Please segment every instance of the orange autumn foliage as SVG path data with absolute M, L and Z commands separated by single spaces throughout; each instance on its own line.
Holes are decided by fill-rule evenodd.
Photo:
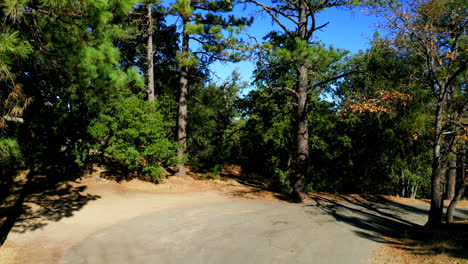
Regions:
M 378 96 L 374 98 L 357 97 L 347 100 L 345 109 L 345 113 L 349 111 L 355 113 L 374 113 L 378 115 L 387 114 L 394 114 L 398 105 L 407 105 L 413 98 L 408 94 L 396 91 L 384 91 L 382 90 L 378 92 Z

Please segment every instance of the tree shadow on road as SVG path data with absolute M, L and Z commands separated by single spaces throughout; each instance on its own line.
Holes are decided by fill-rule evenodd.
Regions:
M 22 233 L 35 230 L 45 226 L 52 221 L 58 221 L 66 217 L 71 217 L 73 213 L 81 209 L 91 201 L 99 199 L 99 196 L 84 193 L 86 186 L 78 186 L 72 185 L 68 179 L 54 175 L 45 176 L 44 174 L 36 172 L 25 172 L 20 174 L 12 184 L 7 192 L 4 192 L 0 198 L 0 247 L 4 243 L 9 233 L 14 232 Z
M 446 225 L 436 228 L 428 228 L 424 226 L 428 213 L 428 209 L 422 207 L 403 204 L 395 202 L 380 196 L 368 196 L 362 195 L 364 200 L 351 199 L 346 196 L 338 196 L 341 201 L 317 195 L 312 195 L 311 199 L 315 201 L 316 205 L 306 205 L 318 208 L 325 214 L 334 217 L 337 221 L 354 227 L 353 231 L 357 236 L 380 243 L 386 244 L 394 248 L 409 251 L 413 254 L 420 255 L 432 255 L 442 253 L 458 258 L 468 259 L 468 224 L 456 224 Z M 457 212 L 461 215 L 468 216 L 468 210 Z M 464 220 L 458 216 L 456 220 Z

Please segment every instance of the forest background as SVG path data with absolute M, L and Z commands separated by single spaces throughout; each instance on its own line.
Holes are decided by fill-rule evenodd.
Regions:
M 273 188 L 300 202 L 312 191 L 339 193 L 368 193 L 430 198 L 429 226 L 442 223 L 443 199 L 457 201 L 463 195 L 466 178 L 467 115 L 466 56 L 468 50 L 466 32 L 468 4 L 464 1 L 355 1 L 349 0 L 271 1 L 219 1 L 181 0 L 170 2 L 122 0 L 6 0 L 1 2 L 0 21 L 0 123 L 1 185 L 10 185 L 18 168 L 25 167 L 61 178 L 79 176 L 93 164 L 103 164 L 124 174 L 138 175 L 154 182 L 160 181 L 171 170 L 181 177 L 186 177 L 186 166 L 212 177 L 229 164 L 239 164 L 245 173 L 266 182 Z M 354 53 L 328 45 L 313 36 L 318 32 L 327 30 L 328 21 L 320 21 L 320 11 L 331 9 L 347 12 L 357 6 L 382 19 L 383 36 L 375 33 L 367 50 Z M 214 78 L 210 66 L 220 62 L 237 62 L 247 59 L 255 62 L 252 84 L 247 83 L 235 72 L 223 81 Z M 256 10 L 273 23 L 272 31 L 263 36 L 252 36 L 245 32 L 253 20 L 248 10 Z M 234 7 L 246 7 L 245 17 L 233 16 Z

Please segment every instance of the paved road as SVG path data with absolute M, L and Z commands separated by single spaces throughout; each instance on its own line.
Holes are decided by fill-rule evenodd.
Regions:
M 413 224 L 423 224 L 426 220 L 428 206 L 422 205 L 414 206 L 391 203 L 370 203 L 366 204 L 354 203 L 333 204 L 323 202 L 319 205 L 305 205 L 251 202 L 235 202 L 209 205 L 201 207 L 172 209 L 138 217 L 118 224 L 94 234 L 69 250 L 61 263 L 66 264 L 91 264 L 110 263 L 115 264 L 164 263 L 228 264 L 317 263 L 368 263 L 372 257 L 372 251 L 382 240 L 381 235 L 391 235 Z M 459 218 L 468 219 L 468 209 L 456 213 Z

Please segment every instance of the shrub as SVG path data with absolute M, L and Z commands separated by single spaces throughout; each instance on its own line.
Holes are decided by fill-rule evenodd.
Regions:
M 15 139 L 9 138 L 0 138 L 0 168 L 1 166 L 0 175 L 0 185 L 11 181 L 22 156 L 18 143 Z
M 169 134 L 170 124 L 164 120 L 162 114 L 158 111 L 155 103 L 150 103 L 134 96 L 119 100 L 115 100 L 106 107 L 96 119 L 92 120 L 88 130 L 94 141 L 93 147 L 99 154 L 104 154 L 114 162 L 118 163 L 121 167 L 130 172 L 136 172 L 153 179 L 159 180 L 164 177 L 164 172 L 162 166 L 165 164 L 174 164 L 176 161 L 176 152 L 177 146 L 175 142 L 169 140 Z

